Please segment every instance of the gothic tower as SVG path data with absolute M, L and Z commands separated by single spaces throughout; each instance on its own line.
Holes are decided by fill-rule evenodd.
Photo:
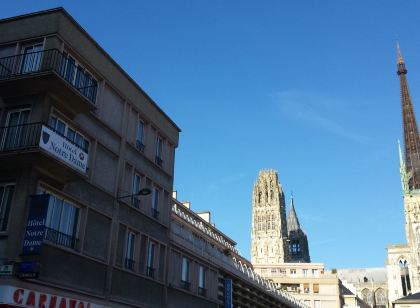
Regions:
M 404 154 L 399 144 L 401 184 L 402 183 L 405 216 L 405 227 L 407 244 L 399 245 L 388 245 L 387 275 L 388 277 L 389 297 L 390 302 L 403 296 L 413 293 L 420 292 L 420 253 L 419 249 L 420 239 L 420 139 L 415 114 L 410 95 L 406 76 L 407 70 L 399 46 L 397 45 L 398 58 L 397 63 L 397 72 L 400 82 L 404 143 Z M 394 277 L 393 281 L 390 277 Z
M 284 194 L 281 186 L 278 180 L 278 175 L 276 171 L 272 170 L 261 170 L 258 178 L 254 185 L 253 193 L 252 220 L 252 236 L 251 261 L 253 265 L 264 264 L 274 264 L 283 263 L 288 260 L 287 237 L 287 231 Z
M 289 246 L 289 257 L 287 262 L 306 263 L 310 263 L 309 249 L 307 237 L 301 228 L 299 222 L 295 209 L 294 204 L 293 194 L 292 193 L 289 213 L 287 219 L 288 240 Z

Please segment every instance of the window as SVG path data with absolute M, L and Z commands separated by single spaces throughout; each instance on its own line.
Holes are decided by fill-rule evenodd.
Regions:
M 205 296 L 206 292 L 205 285 L 206 273 L 205 269 L 201 264 L 199 267 L 198 287 L 198 291 L 199 295 Z
M 69 201 L 50 193 L 50 197 L 46 221 L 45 239 L 59 245 L 75 249 L 77 240 L 76 237 L 78 224 L 79 208 Z
M 126 248 L 125 261 L 125 268 L 132 270 L 134 269 L 134 263 L 135 265 L 134 256 L 135 244 L 136 234 L 130 231 L 127 234 Z
M 308 276 L 308 269 L 303 269 L 303 276 L 306 277 Z
M 60 75 L 71 84 L 85 96 L 93 102 L 96 100 L 97 82 L 87 70 L 70 55 L 66 52 L 63 52 L 63 55 L 60 67 Z
M 290 269 L 290 274 L 294 275 L 295 273 L 296 275 L 296 269 Z
M 304 283 L 303 287 L 304 289 L 304 293 L 310 293 L 309 283 L 308 285 L 308 283 Z
M 321 301 L 319 300 L 315 300 L 314 303 L 314 308 L 321 308 Z
M 135 173 L 134 173 L 133 177 L 132 194 L 133 194 L 132 199 L 132 205 L 137 208 L 141 207 L 140 206 L 140 196 L 139 194 L 141 182 L 141 178 L 139 174 Z
M 30 126 L 25 124 L 27 124 L 30 112 L 30 109 L 25 108 L 23 109 L 16 109 L 9 111 L 6 122 L 6 126 L 1 137 L 2 139 L 2 148 L 6 150 L 16 149 L 22 147 L 26 145 L 33 145 L 34 141 L 35 143 L 39 140 L 32 140 L 36 134 L 29 130 Z
M 159 136 L 157 136 L 156 143 L 156 151 L 155 156 L 156 154 L 155 161 L 157 165 L 162 166 L 162 162 L 163 162 L 162 158 L 163 146 L 163 139 Z
M 304 300 L 305 305 L 306 305 L 310 307 L 311 305 L 311 301 L 309 300 Z
M 152 216 L 157 219 L 159 215 L 158 207 L 159 205 L 159 199 L 160 189 L 156 187 L 153 190 L 152 210 Z
M 56 116 L 51 116 L 50 119 L 50 127 L 55 131 L 64 137 L 68 140 L 75 144 L 80 148 L 84 150 L 87 154 L 88 153 L 89 145 L 89 141 L 79 132 L 78 131 L 71 127 L 65 122 L 59 118 L 55 117 Z
M 5 184 L 0 184 L 0 231 L 5 231 L 7 230 L 8 220 L 10 209 L 12 199 L 15 187 L 15 184 L 9 183 Z
M 145 125 L 143 121 L 141 120 L 140 119 L 138 123 L 137 132 L 136 146 L 139 150 L 143 151 L 145 146 L 144 141 L 144 127 Z
M 313 286 L 313 293 L 319 293 L 319 284 L 318 283 L 314 283 Z
M 312 274 L 314 277 L 318 277 L 319 276 L 319 272 L 318 269 L 312 269 Z
M 190 262 L 186 257 L 182 257 L 182 261 L 181 276 L 181 286 L 185 289 L 189 290 L 190 286 L 189 277 L 189 270 Z
M 154 242 L 150 241 L 149 240 L 147 259 L 147 276 L 154 278 L 154 270 L 155 272 L 154 264 L 155 252 L 155 248 L 156 244 Z
M 22 56 L 21 73 L 24 74 L 28 73 L 37 72 L 40 68 L 42 55 L 41 52 L 43 49 L 43 43 L 38 43 L 30 45 L 24 46 L 23 46 L 22 50 L 23 58 Z

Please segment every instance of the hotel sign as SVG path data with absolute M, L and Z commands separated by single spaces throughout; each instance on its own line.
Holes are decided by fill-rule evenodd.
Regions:
M 47 212 L 48 212 L 48 206 L 50 198 L 50 194 L 42 194 L 40 195 L 35 195 L 31 196 L 31 199 L 24 240 L 22 255 L 27 255 L 40 254 L 43 240 L 45 232 Z
M 46 151 L 53 156 L 69 165 L 73 168 L 84 173 L 87 173 L 87 168 L 88 154 L 83 150 L 62 136 L 52 130 L 46 126 L 43 125 L 42 127 L 40 139 L 39 144 L 40 148 Z
M 225 279 L 224 282 L 224 308 L 232 308 L 232 279 Z
M 84 300 L 51 294 L 7 285 L 0 285 L 0 308 L 4 305 L 7 307 L 28 307 L 51 308 L 106 308 L 106 306 L 91 303 Z

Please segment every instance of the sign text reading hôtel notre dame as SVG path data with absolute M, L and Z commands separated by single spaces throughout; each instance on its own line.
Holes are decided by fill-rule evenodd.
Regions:
M 55 132 L 47 127 L 43 125 L 41 133 L 39 146 L 43 149 L 57 158 L 63 161 L 72 167 L 76 169 L 85 173 L 87 172 L 87 168 L 88 154 L 80 148 Z

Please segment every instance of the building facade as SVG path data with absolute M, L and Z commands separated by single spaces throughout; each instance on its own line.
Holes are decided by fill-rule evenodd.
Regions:
M 182 203 L 174 199 L 172 210 L 171 239 L 168 280 L 169 286 L 168 290 L 170 299 L 168 307 L 182 307 L 187 303 L 191 303 L 189 307 L 296 307 L 308 308 L 304 303 L 283 290 L 278 288 L 270 281 L 265 279 L 252 269 L 251 263 L 239 254 L 234 241 L 217 229 L 211 221 L 209 211 L 204 215 L 192 211 L 189 203 Z
M 420 141 L 416 119 L 406 77 L 407 71 L 399 46 L 398 50 L 397 73 L 400 80 L 402 113 L 403 117 L 404 151 L 399 148 L 400 156 L 400 170 L 403 193 L 403 198 L 405 218 L 406 244 L 388 245 L 388 256 L 386 266 L 387 270 L 390 304 L 397 299 L 410 294 L 420 292 L 420 256 L 419 252 L 420 236 Z
M 340 283 L 337 275 L 325 269 L 323 263 L 284 263 L 282 264 L 260 264 L 254 267 L 256 273 L 269 280 L 279 289 L 285 290 L 297 298 L 303 301 L 307 306 L 317 308 L 329 308 L 327 307 L 336 308 L 341 307 L 342 303 L 340 295 Z
M 254 185 L 252 201 L 252 219 L 251 252 L 251 261 L 254 266 L 261 264 L 277 264 L 287 262 L 310 262 L 309 250 L 307 237 L 301 228 L 294 206 L 293 195 L 291 198 L 291 204 L 289 214 L 286 221 L 286 210 L 284 193 L 278 179 L 278 175 L 276 171 L 272 170 L 261 170 L 257 179 Z
M 337 274 L 342 283 L 361 299 L 363 300 L 367 307 L 371 307 L 384 308 L 388 307 L 388 287 L 387 272 L 385 268 L 354 268 L 352 269 L 337 269 Z
M 175 150 L 178 144 L 179 128 L 158 106 L 85 31 L 64 9 L 59 8 L 46 11 L 0 20 L 0 279 L 0 303 L 20 306 L 53 307 L 163 307 L 167 304 L 166 274 L 169 245 L 169 231 Z

